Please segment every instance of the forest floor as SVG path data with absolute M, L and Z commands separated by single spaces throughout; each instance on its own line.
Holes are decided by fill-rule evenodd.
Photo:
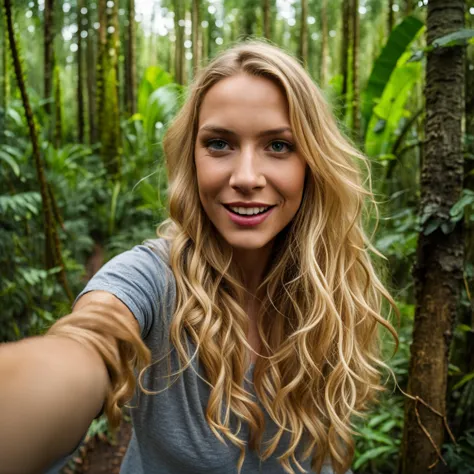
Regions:
M 113 444 L 109 441 L 105 435 L 99 435 L 86 440 L 78 450 L 77 454 L 73 456 L 69 463 L 61 470 L 61 474 L 119 474 L 120 468 L 131 437 L 132 426 L 130 422 L 122 421 Z

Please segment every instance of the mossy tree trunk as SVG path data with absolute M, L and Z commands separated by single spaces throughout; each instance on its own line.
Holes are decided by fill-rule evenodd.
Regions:
M 394 25 L 395 18 L 394 17 L 394 9 L 393 11 L 394 4 L 394 0 L 388 0 L 388 6 L 387 25 L 387 37 L 388 37 L 393 29 Z
M 352 102 L 351 106 L 352 120 L 352 125 L 353 137 L 356 141 L 360 141 L 360 101 L 359 78 L 359 54 L 360 32 L 359 0 L 352 0 L 351 10 L 352 20 L 351 30 L 352 36 Z
M 327 6 L 327 0 L 322 0 L 321 7 L 321 39 L 320 74 L 320 86 L 324 88 L 326 84 L 328 77 L 328 29 Z
M 119 32 L 118 27 L 118 0 L 115 0 L 112 7 L 107 7 L 103 20 L 105 21 L 103 35 L 105 34 L 105 50 L 102 51 L 102 66 L 101 89 L 102 95 L 100 113 L 100 131 L 101 155 L 108 174 L 113 179 L 119 179 L 121 172 L 121 144 L 120 121 L 118 77 Z M 101 41 L 103 47 L 103 38 Z
M 174 7 L 175 47 L 175 81 L 179 84 L 184 84 L 185 80 L 184 61 L 184 27 L 180 22 L 184 21 L 185 15 L 184 6 L 182 0 L 174 0 Z
M 6 15 L 2 12 L 2 24 L 4 24 L 3 44 L 2 55 L 2 90 L 1 94 L 2 102 L 2 106 L 5 111 L 9 107 L 10 95 L 10 66 L 8 32 L 6 25 Z
M 422 226 L 417 248 L 417 258 L 414 270 L 416 305 L 409 374 L 408 391 L 411 396 L 420 398 L 441 415 L 445 415 L 449 348 L 459 301 L 463 274 L 463 258 L 464 250 L 462 230 L 462 222 L 455 224 L 451 221 L 449 211 L 461 194 L 463 183 L 463 152 L 462 148 L 464 107 L 464 50 L 460 47 L 438 48 L 428 53 L 427 59 L 425 92 L 426 106 L 424 153 L 421 180 L 421 194 L 420 211 Z M 402 474 L 417 474 L 425 472 L 437 472 L 436 464 L 443 468 L 433 443 L 440 449 L 444 439 L 444 424 L 442 418 L 424 406 L 409 399 L 406 403 L 402 458 Z M 427 29 L 427 44 L 431 45 L 435 39 L 464 28 L 464 0 L 430 0 L 428 4 Z M 420 421 L 430 435 L 431 441 L 420 428 Z
M 262 6 L 263 28 L 263 33 L 264 37 L 270 40 L 271 40 L 271 15 L 270 0 L 263 0 L 262 2 Z
M 341 103 L 341 113 L 343 119 L 345 117 L 347 109 L 347 100 L 349 80 L 348 81 L 349 71 L 349 57 L 351 37 L 351 27 L 350 20 L 351 0 L 343 0 L 342 9 L 342 30 L 341 51 L 340 55 L 341 61 L 340 68 L 340 72 L 342 76 Z
M 61 246 L 54 219 L 54 213 L 51 202 L 50 195 L 50 191 L 41 157 L 38 136 L 37 126 L 32 111 L 27 91 L 20 58 L 19 46 L 17 46 L 14 30 L 11 0 L 4 0 L 5 13 L 6 17 L 9 40 L 15 74 L 22 100 L 32 146 L 34 162 L 42 200 L 42 204 L 45 238 L 45 265 L 47 269 L 59 267 L 58 280 L 72 304 L 73 296 L 69 286 L 62 257 Z
M 87 11 L 86 16 L 88 36 L 87 37 L 87 91 L 88 107 L 89 139 L 89 143 L 92 144 L 96 143 L 98 139 L 96 121 L 96 70 L 95 66 L 97 59 L 96 49 L 94 40 L 95 32 L 93 25 L 91 10 L 92 1 L 89 0 L 87 4 Z
M 193 67 L 193 75 L 195 75 L 199 69 L 201 60 L 200 55 L 201 50 L 200 39 L 200 0 L 192 0 L 192 53 L 193 57 L 192 61 Z
M 48 114 L 51 114 L 51 106 L 53 77 L 54 59 L 54 0 L 45 0 L 44 5 L 44 85 L 44 97 L 46 101 L 45 105 L 45 109 Z
M 78 136 L 78 143 L 84 143 L 85 127 L 84 93 L 83 95 L 84 87 L 84 74 L 83 72 L 84 62 L 82 34 L 85 29 L 83 23 L 84 16 L 82 10 L 84 7 L 84 0 L 77 0 L 77 44 L 78 48 L 77 53 L 77 104 Z
M 127 43 L 126 66 L 126 95 L 127 111 L 129 115 L 135 114 L 137 109 L 136 100 L 136 41 L 135 18 L 135 0 L 128 0 L 128 14 Z
M 244 39 L 251 37 L 255 34 L 255 27 L 257 23 L 256 9 L 255 0 L 242 0 L 242 34 Z
M 62 91 L 61 82 L 60 69 L 57 64 L 54 69 L 54 93 L 55 109 L 54 132 L 54 136 L 53 140 L 54 146 L 57 149 L 61 147 L 63 139 L 62 109 Z
M 307 20 L 308 16 L 308 0 L 301 0 L 300 30 L 299 45 L 298 55 L 302 63 L 307 67 L 308 63 L 308 24 Z
M 104 127 L 104 122 L 105 118 L 103 110 L 105 99 L 104 100 L 105 80 L 106 59 L 107 49 L 107 25 L 106 4 L 106 0 L 98 0 L 97 4 L 99 29 L 98 30 L 98 49 L 96 69 L 96 102 L 98 114 L 97 131 L 99 141 L 102 137 L 102 131 Z

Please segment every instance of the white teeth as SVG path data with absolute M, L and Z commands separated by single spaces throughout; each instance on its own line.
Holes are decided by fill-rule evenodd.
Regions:
M 253 215 L 264 211 L 270 208 L 268 207 L 259 207 L 253 208 L 233 207 L 229 206 L 231 210 L 239 214 L 246 215 Z

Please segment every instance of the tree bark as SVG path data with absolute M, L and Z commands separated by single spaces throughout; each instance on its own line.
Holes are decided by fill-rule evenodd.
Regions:
M 327 0 L 322 0 L 321 7 L 321 41 L 320 80 L 320 85 L 323 89 L 325 87 L 328 75 L 328 29 L 327 6 Z
M 184 84 L 184 59 L 183 61 L 184 53 L 184 27 L 179 25 L 180 20 L 184 20 L 184 12 L 182 8 L 182 4 L 181 0 L 174 0 L 174 9 L 175 17 L 174 15 L 175 35 L 175 81 L 179 84 Z
M 199 33 L 200 31 L 200 0 L 193 0 L 192 3 L 192 51 L 193 57 L 192 61 L 193 67 L 193 75 L 196 74 L 200 66 L 200 59 L 201 46 L 199 41 L 200 37 Z
M 101 155 L 108 174 L 110 178 L 116 179 L 120 176 L 121 170 L 121 142 L 118 76 L 119 35 L 118 12 L 118 0 L 115 0 L 113 6 L 107 9 L 106 22 L 106 49 L 104 53 L 103 72 L 103 88 L 101 108 Z
M 44 97 L 46 101 L 45 106 L 45 110 L 49 116 L 51 112 L 52 80 L 53 81 L 54 53 L 53 49 L 54 31 L 53 33 L 54 25 L 54 0 L 45 0 L 44 5 L 44 84 Z
M 97 59 L 94 37 L 94 32 L 91 11 L 91 0 L 88 1 L 87 8 L 87 26 L 88 30 L 87 43 L 87 86 L 88 108 L 89 136 L 89 144 L 95 144 L 98 140 L 96 121 L 96 67 L 95 67 Z
M 393 29 L 394 25 L 394 13 L 393 8 L 394 4 L 394 0 L 388 0 L 388 7 L 387 26 L 387 37 L 388 37 Z
M 253 0 L 243 0 L 242 11 L 242 15 L 243 35 L 244 39 L 251 37 L 255 34 L 255 28 L 257 20 L 256 14 L 255 1 Z
M 10 93 L 10 77 L 9 56 L 9 52 L 8 31 L 6 27 L 6 20 L 5 15 L 2 15 L 2 20 L 5 24 L 3 39 L 2 64 L 2 76 L 3 74 L 2 83 L 2 104 L 5 111 L 9 107 Z
M 351 15 L 352 13 L 352 123 L 353 137 L 357 142 L 360 138 L 360 102 L 359 79 L 359 52 L 360 30 L 359 5 L 359 0 L 352 0 Z
M 349 60 L 349 56 L 351 33 L 350 14 L 351 0 L 343 0 L 342 11 L 342 25 L 341 58 L 341 64 L 340 68 L 342 77 L 341 102 L 341 113 L 343 119 L 346 115 L 347 105 L 348 83 Z
M 303 65 L 307 68 L 308 62 L 308 28 L 307 24 L 308 10 L 308 0 L 301 0 L 301 8 L 300 27 L 299 50 L 299 57 Z
M 61 247 L 54 220 L 52 207 L 49 192 L 49 188 L 43 164 L 41 158 L 37 129 L 26 88 L 20 58 L 19 48 L 16 42 L 13 25 L 11 0 L 4 0 L 4 6 L 7 24 L 9 39 L 16 79 L 19 87 L 31 141 L 36 172 L 39 185 L 42 203 L 45 238 L 45 265 L 48 270 L 54 267 L 59 267 L 58 280 L 72 304 L 73 296 L 68 284 L 67 278 L 61 252 Z
M 463 183 L 463 152 L 462 148 L 464 105 L 464 50 L 460 47 L 436 48 L 428 53 L 427 60 L 425 93 L 426 103 L 425 137 L 423 163 L 421 178 L 421 195 L 420 212 L 422 219 L 422 231 L 419 236 L 417 251 L 417 259 L 414 270 L 416 305 L 409 374 L 408 391 L 411 396 L 419 397 L 442 415 L 446 412 L 446 392 L 449 349 L 459 299 L 463 273 L 463 248 L 462 221 L 455 226 L 450 220 L 449 210 L 460 197 Z M 439 462 L 435 448 L 420 427 L 417 417 L 426 429 L 435 445 L 440 448 L 444 439 L 443 419 L 421 404 L 408 399 L 405 408 L 405 421 L 402 454 L 402 474 L 414 474 L 437 471 L 429 468 Z M 430 0 L 428 4 L 427 29 L 427 44 L 431 45 L 435 39 L 463 28 L 464 22 L 464 0 Z
M 135 114 L 137 109 L 136 100 L 136 89 L 137 85 L 136 80 L 136 41 L 135 18 L 135 0 L 128 0 L 128 29 L 127 56 L 126 66 L 127 74 L 126 87 L 127 91 L 126 95 L 127 101 L 127 110 L 130 115 Z
M 60 71 L 59 66 L 56 65 L 54 69 L 54 86 L 55 110 L 54 133 L 54 137 L 53 142 L 56 149 L 60 148 L 62 144 L 63 138 L 62 113 L 62 99 L 61 84 Z
M 77 15 L 77 24 L 78 28 L 77 35 L 77 44 L 78 48 L 77 53 L 77 102 L 78 126 L 78 143 L 84 143 L 85 116 L 84 103 L 84 96 L 83 92 L 84 88 L 84 78 L 83 69 L 84 63 L 82 41 L 82 32 L 85 30 L 82 21 L 84 17 L 82 10 L 84 6 L 84 0 L 78 0 L 77 5 L 78 12 Z
M 263 20 L 263 31 L 264 37 L 270 40 L 271 40 L 271 23 L 270 18 L 271 20 L 270 9 L 270 0 L 263 0 L 262 10 L 263 16 L 262 14 Z
M 96 81 L 96 100 L 98 115 L 99 118 L 97 127 L 98 139 L 101 140 L 104 120 L 103 108 L 104 102 L 105 76 L 107 49 L 107 31 L 106 0 L 98 0 L 98 15 L 99 27 L 98 32 L 99 36 L 98 45 L 97 68 Z

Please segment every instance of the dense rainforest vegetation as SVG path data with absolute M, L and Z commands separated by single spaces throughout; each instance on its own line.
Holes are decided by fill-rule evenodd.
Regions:
M 394 320 L 401 343 L 394 357 L 392 344 L 384 348 L 397 384 L 387 376 L 387 389 L 365 419 L 357 422 L 355 472 L 419 474 L 426 472 L 474 473 L 474 157 L 474 0 L 14 0 L 3 0 L 0 16 L 0 342 L 43 333 L 57 318 L 69 312 L 74 297 L 104 261 L 154 235 L 156 225 L 167 216 L 167 181 L 161 142 L 168 123 L 179 109 L 195 71 L 229 44 L 261 36 L 297 55 L 333 106 L 343 130 L 371 160 L 373 187 L 381 217 L 376 228 L 374 216 L 367 216 L 368 231 L 374 231 L 374 245 L 388 261 L 375 257 L 400 308 L 400 321 Z M 106 421 L 100 418 L 91 425 L 89 438 L 108 436 Z M 82 472 L 80 454 L 70 462 L 66 472 Z

